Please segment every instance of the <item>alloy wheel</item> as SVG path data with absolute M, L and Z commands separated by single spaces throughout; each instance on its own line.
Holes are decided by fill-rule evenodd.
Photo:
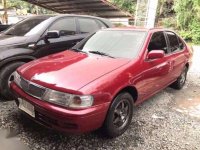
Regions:
M 121 100 L 115 108 L 113 116 L 113 123 L 115 127 L 115 128 L 120 129 L 124 127 L 127 123 L 128 119 L 130 115 L 130 104 L 128 100 L 124 99 L 122 100 Z
M 186 71 L 184 69 L 184 71 L 181 75 L 179 81 L 182 86 L 185 82 L 186 80 Z

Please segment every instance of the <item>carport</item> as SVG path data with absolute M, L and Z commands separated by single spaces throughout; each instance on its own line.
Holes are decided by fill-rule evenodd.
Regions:
M 127 12 L 125 12 L 123 11 L 116 6 L 110 3 L 109 1 L 105 0 L 23 0 L 25 1 L 32 4 L 48 9 L 54 11 L 58 13 L 67 14 L 84 14 L 102 17 L 107 18 L 127 18 L 132 17 L 134 16 Z

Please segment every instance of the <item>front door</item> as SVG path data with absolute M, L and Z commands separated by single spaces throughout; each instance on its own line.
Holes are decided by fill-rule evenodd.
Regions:
M 45 56 L 51 54 L 52 54 L 66 50 L 74 46 L 75 44 L 83 39 L 83 37 L 78 34 L 77 29 L 76 22 L 74 17 L 64 17 L 57 20 L 51 25 L 47 31 L 52 31 L 56 30 L 60 32 L 60 38 L 48 39 L 48 42 L 43 41 L 45 40 L 40 40 L 37 44 L 36 56 L 39 57 Z
M 155 32 L 152 36 L 146 53 L 144 59 L 142 63 L 143 68 L 143 72 L 141 73 L 141 77 L 140 82 L 137 83 L 137 88 L 139 92 L 140 99 L 143 100 L 147 98 L 151 95 L 153 95 L 153 94 L 161 89 L 166 86 L 166 84 L 170 82 L 169 74 L 171 73 L 171 62 L 170 62 L 168 54 L 168 50 L 165 36 L 163 32 Z M 163 58 L 152 60 L 148 60 L 147 58 L 147 54 L 151 51 L 153 51 L 154 50 L 162 50 L 165 52 L 165 56 Z

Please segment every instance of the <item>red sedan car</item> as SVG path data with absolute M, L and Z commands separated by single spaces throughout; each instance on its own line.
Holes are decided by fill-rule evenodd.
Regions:
M 11 88 L 16 97 L 16 102 L 19 108 L 30 116 L 39 123 L 54 129 L 66 132 L 79 133 L 91 131 L 102 127 L 105 133 L 110 137 L 115 137 L 120 135 L 126 131 L 131 122 L 133 111 L 133 106 L 142 102 L 161 90 L 170 85 L 176 89 L 181 89 L 185 83 L 188 69 L 190 65 L 189 61 L 191 56 L 187 45 L 177 34 L 172 31 L 161 29 L 121 28 L 123 29 L 108 29 L 102 30 L 85 39 L 79 43 L 72 49 L 36 60 L 26 64 L 19 68 L 14 74 L 14 82 L 11 83 Z

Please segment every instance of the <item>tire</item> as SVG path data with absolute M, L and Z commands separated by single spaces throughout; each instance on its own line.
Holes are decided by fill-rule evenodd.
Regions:
M 24 62 L 15 62 L 11 63 L 3 67 L 0 72 L 0 90 L 1 96 L 2 96 L 4 100 L 10 100 L 14 99 L 14 97 L 11 92 L 9 86 L 9 81 L 11 81 L 14 79 L 11 76 L 14 71 L 20 66 L 26 63 Z
M 112 103 L 108 111 L 103 127 L 103 131 L 106 135 L 107 137 L 112 138 L 119 136 L 125 132 L 128 128 L 131 122 L 133 114 L 133 103 L 134 101 L 132 97 L 129 93 L 125 92 L 118 94 L 117 96 Z
M 171 87 L 178 90 L 182 89 L 185 84 L 187 77 L 188 68 L 185 66 L 181 74 L 175 82 L 170 85 L 170 87 Z

